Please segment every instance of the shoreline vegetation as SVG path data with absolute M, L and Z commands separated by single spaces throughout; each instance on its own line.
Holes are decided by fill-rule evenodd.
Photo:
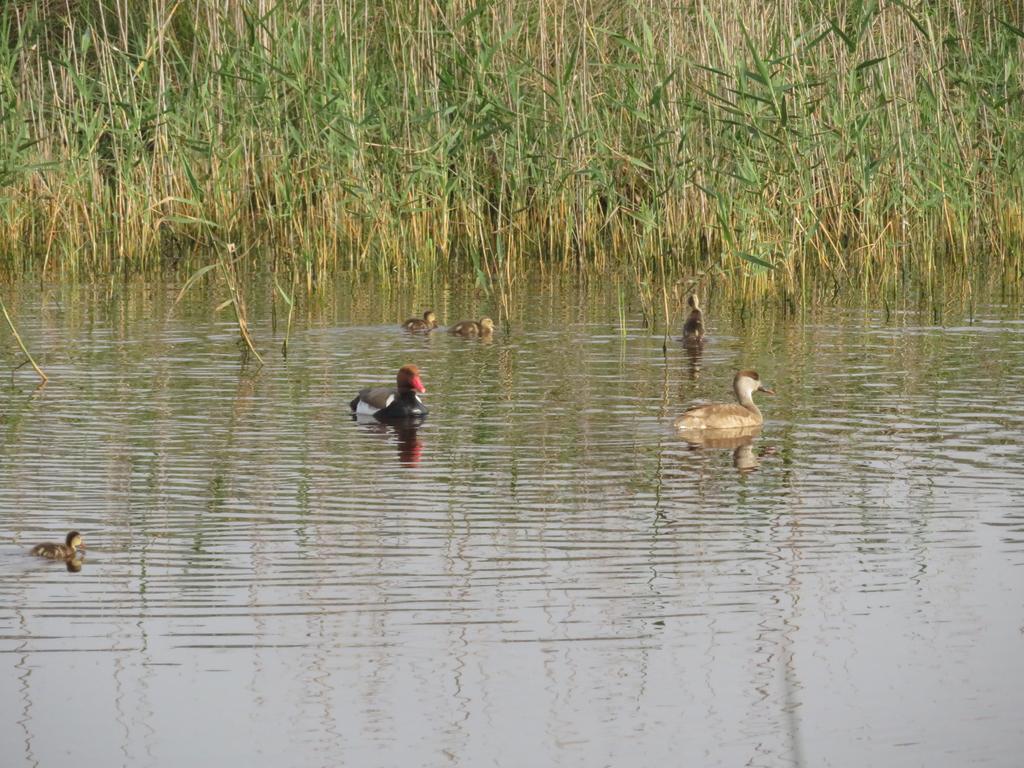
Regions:
M 172 272 L 186 276 L 220 263 L 233 243 L 245 271 L 272 271 L 292 291 L 344 271 L 413 280 L 431 272 L 462 274 L 501 294 L 533 273 L 619 275 L 646 286 L 705 282 L 716 275 L 796 295 L 812 279 L 860 289 L 887 282 L 980 272 L 1017 286 L 1024 275 L 1024 9 L 998 0 L 941 3 L 859 0 L 827 4 L 790 0 L 765 4 L 755 16 L 740 0 L 594 2 L 335 0 L 277 3 L 266 0 L 11 0 L 0 14 L 0 274 L 63 280 Z M 668 305 L 667 288 L 650 302 Z

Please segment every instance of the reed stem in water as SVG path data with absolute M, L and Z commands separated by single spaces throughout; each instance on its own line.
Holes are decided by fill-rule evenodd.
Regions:
M 17 343 L 39 377 L 44 384 L 48 381 L 48 377 L 38 365 L 24 343 L 1 297 L 0 300 L 0 308 L 13 335 Z

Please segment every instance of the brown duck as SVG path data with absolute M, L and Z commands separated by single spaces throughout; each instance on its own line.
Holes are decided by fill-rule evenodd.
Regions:
M 488 317 L 484 317 L 477 321 L 467 320 L 461 321 L 451 327 L 449 332 L 452 334 L 467 337 L 490 337 L 494 329 L 494 323 L 492 319 Z
M 80 533 L 76 531 L 72 531 L 67 534 L 64 544 L 54 543 L 47 543 L 39 544 L 32 548 L 31 554 L 51 559 L 62 560 L 66 560 L 76 558 L 79 554 L 78 549 L 85 549 L 83 539 Z
M 415 332 L 418 331 L 429 331 L 437 328 L 438 324 L 434 310 L 427 309 L 424 313 L 422 318 L 410 318 L 401 325 L 406 330 Z
M 677 431 L 715 429 L 720 430 L 741 429 L 763 425 L 763 415 L 753 401 L 752 394 L 756 391 L 775 394 L 773 390 L 764 387 L 757 372 L 752 370 L 741 370 L 734 377 L 733 388 L 738 404 L 714 404 L 694 406 L 688 409 L 673 422 Z
M 700 344 L 703 340 L 705 331 L 702 312 L 699 306 L 698 297 L 694 294 L 690 294 L 687 299 L 687 303 L 691 310 L 683 326 L 683 341 L 688 344 Z

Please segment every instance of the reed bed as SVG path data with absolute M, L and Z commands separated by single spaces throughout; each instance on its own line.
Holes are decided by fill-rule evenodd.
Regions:
M 897 0 L 779 0 L 754 7 L 744 0 L 294 0 L 7 0 L 0 19 L 0 272 L 60 277 L 196 270 L 215 262 L 232 242 L 249 256 L 244 269 L 283 272 L 295 290 L 340 270 L 414 277 L 428 271 L 468 274 L 483 286 L 507 288 L 531 273 L 617 274 L 636 285 L 652 312 L 669 302 L 668 287 L 681 277 L 699 284 L 722 274 L 795 293 L 811 277 L 864 288 L 908 273 L 923 281 L 938 272 L 996 269 L 1009 281 L 1021 281 L 1024 241 L 1024 9 L 1003 0 L 920 2 Z

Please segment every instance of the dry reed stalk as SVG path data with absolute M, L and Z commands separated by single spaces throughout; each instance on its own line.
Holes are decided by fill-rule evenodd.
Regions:
M 560 3 L 319 0 L 296 9 L 260 0 L 155 0 L 148 4 L 20 1 L 0 11 L 0 31 L 10 43 L 0 51 L 0 94 L 11 107 L 0 119 L 0 223 L 17 250 L 0 270 L 34 261 L 63 274 L 194 269 L 209 241 L 195 222 L 202 217 L 232 238 L 310 254 L 302 269 L 309 291 L 325 275 L 342 268 L 406 277 L 428 270 L 470 270 L 482 282 L 509 285 L 523 273 L 543 269 L 645 275 L 668 246 L 674 255 L 656 270 L 660 280 L 717 266 L 766 287 L 788 290 L 797 276 L 843 275 L 852 286 L 898 259 L 921 274 L 983 260 L 1020 260 L 1019 224 L 999 212 L 998 200 L 1017 200 L 1024 183 L 1022 12 L 998 0 L 966 4 L 851 3 L 821 7 L 806 0 L 779 0 L 750 22 L 747 6 L 737 0 L 709 0 L 696 6 L 663 0 L 621 5 Z
M 18 345 L 37 374 L 44 385 L 48 381 L 48 377 L 38 365 L 24 343 L 2 299 L 0 299 L 0 308 L 11 331 Z

